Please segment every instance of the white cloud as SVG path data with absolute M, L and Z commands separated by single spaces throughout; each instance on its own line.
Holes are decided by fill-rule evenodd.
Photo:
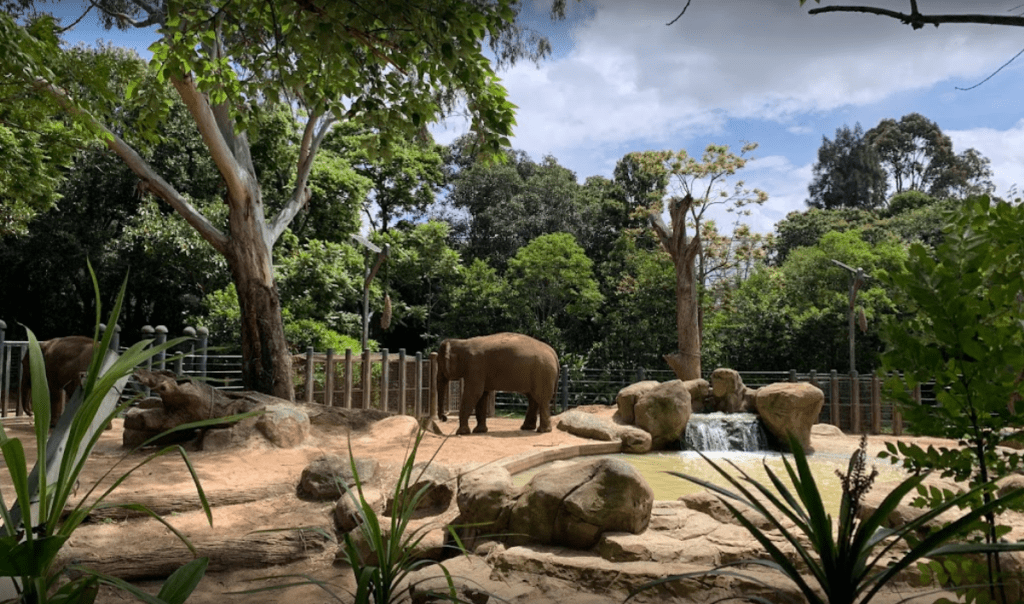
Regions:
M 990 160 L 997 195 L 1006 195 L 1014 185 L 1018 191 L 1024 186 L 1024 119 L 1020 119 L 1012 128 L 1002 131 L 990 128 L 980 128 L 945 132 L 953 141 L 955 151 L 960 152 L 973 147 Z

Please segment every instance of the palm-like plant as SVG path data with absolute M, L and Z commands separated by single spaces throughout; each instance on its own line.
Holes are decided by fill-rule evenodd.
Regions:
M 676 472 L 669 473 L 705 487 L 718 494 L 727 508 L 764 548 L 771 559 L 747 559 L 724 565 L 709 571 L 672 576 L 643 585 L 632 592 L 630 598 L 643 590 L 665 582 L 711 575 L 731 575 L 762 583 L 759 579 L 728 568 L 739 566 L 760 566 L 783 573 L 795 583 L 810 604 L 867 604 L 899 573 L 921 559 L 953 554 L 984 553 L 998 551 L 1024 551 L 1024 543 L 952 543 L 954 539 L 977 527 L 980 519 L 1024 495 L 1024 489 L 1015 490 L 967 512 L 954 521 L 932 531 L 922 538 L 916 537 L 926 525 L 947 510 L 975 501 L 979 491 L 992 488 L 991 484 L 982 485 L 951 499 L 897 528 L 886 527 L 886 520 L 906 495 L 921 485 L 928 473 L 912 475 L 893 488 L 874 512 L 862 519 L 858 515 L 863 496 L 870 488 L 876 473 L 865 473 L 866 437 L 850 459 L 847 474 L 841 474 L 843 489 L 837 528 L 826 510 L 803 449 L 798 441 L 790 438 L 793 462 L 784 458 L 785 469 L 793 486 L 792 490 L 764 463 L 771 485 L 760 484 L 734 463 L 729 462 L 736 474 L 701 455 L 736 491 L 731 491 L 695 477 Z M 765 533 L 744 516 L 732 502 L 738 502 L 762 514 L 793 549 L 801 564 L 794 563 Z M 738 596 L 732 599 L 768 602 L 759 596 Z M 902 542 L 906 544 L 905 549 L 896 547 Z
M 117 465 L 108 470 L 69 511 L 65 511 L 74 493 L 85 464 L 103 432 L 102 428 L 130 403 L 118 404 L 113 389 L 121 387 L 133 370 L 148 358 L 181 343 L 179 338 L 148 349 L 149 341 L 141 341 L 116 358 L 108 353 L 113 330 L 107 330 L 101 339 L 82 387 L 69 402 L 67 411 L 52 435 L 48 433 L 50 406 L 44 363 L 38 342 L 32 332 L 28 331 L 33 407 L 37 453 L 37 467 L 30 475 L 23 445 L 20 439 L 8 437 L 0 423 L 0 448 L 18 500 L 11 509 L 0 493 L 0 596 L 5 602 L 44 603 L 89 603 L 94 601 L 100 584 L 111 585 L 127 591 L 142 601 L 158 604 L 184 602 L 203 576 L 207 565 L 206 558 L 197 558 L 183 566 L 170 577 L 155 596 L 117 579 L 77 566 L 71 567 L 79 576 L 70 579 L 55 570 L 59 551 L 82 522 L 97 508 L 122 507 L 144 512 L 163 523 L 196 555 L 196 550 L 185 536 L 148 508 L 134 504 L 105 504 L 103 500 L 134 471 L 156 457 L 175 452 L 179 452 L 192 475 L 204 510 L 212 525 L 212 515 L 198 478 L 184 450 L 179 446 L 168 447 L 150 455 L 117 479 L 97 497 L 91 497 Z M 108 321 L 109 326 L 116 324 L 125 293 L 126 280 L 120 291 Z M 99 291 L 93 274 L 97 305 L 97 326 L 100 320 Z

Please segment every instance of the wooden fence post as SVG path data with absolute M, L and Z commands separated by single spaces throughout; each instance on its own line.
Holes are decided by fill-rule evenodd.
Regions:
M 399 348 L 398 373 L 398 396 L 399 412 L 402 416 L 408 414 L 406 398 L 407 392 L 406 352 L 404 348 Z
M 831 415 L 832 423 L 837 427 L 841 428 L 840 411 L 840 400 L 838 372 L 834 369 L 830 371 L 829 383 Z
M 438 361 L 438 352 L 431 352 L 429 356 L 429 398 L 428 407 L 429 417 L 432 419 L 439 416 L 439 394 L 436 387 L 437 382 L 436 378 Z
M 308 403 L 312 403 L 314 399 L 315 377 L 315 351 L 313 347 L 309 346 L 306 352 L 306 364 L 304 370 L 305 387 L 304 400 Z
M 417 419 L 423 417 L 423 408 L 422 404 L 423 400 L 422 394 L 423 384 L 423 357 L 421 352 L 416 352 L 414 365 L 415 369 L 414 385 L 415 389 L 414 400 L 414 412 Z
M 362 409 L 369 409 L 371 404 L 371 379 L 372 375 L 371 370 L 371 354 L 369 350 L 364 350 L 362 354 L 361 379 L 362 379 Z
M 334 356 L 335 352 L 333 348 L 328 348 L 326 354 L 325 381 L 325 388 L 324 405 L 329 407 L 333 406 L 333 397 L 335 386 Z
M 389 412 L 390 401 L 389 392 L 389 352 L 386 348 L 381 350 L 381 361 L 382 365 L 381 380 L 381 409 L 386 412 Z
M 345 354 L 343 403 L 345 409 L 352 409 L 353 379 L 353 354 L 351 348 L 346 348 Z
M 880 434 L 882 425 L 881 416 L 881 381 L 877 370 L 872 373 L 871 384 L 871 422 L 872 434 Z
M 860 390 L 858 372 L 854 370 L 850 372 L 850 389 L 851 411 L 851 432 L 854 434 L 860 434 Z

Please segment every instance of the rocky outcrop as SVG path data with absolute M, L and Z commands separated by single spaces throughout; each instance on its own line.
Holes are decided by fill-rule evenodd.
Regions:
M 435 462 L 419 462 L 412 467 L 409 479 L 409 485 L 398 496 L 399 498 L 412 497 L 423 491 L 413 510 L 435 509 L 444 510 L 448 508 L 454 496 L 455 488 L 455 477 L 449 468 Z M 385 515 L 392 515 L 396 505 L 402 505 L 405 501 L 399 501 L 393 496 L 388 498 Z
M 345 492 L 344 484 L 352 488 L 357 482 L 352 470 L 352 462 L 351 458 L 334 455 L 328 455 L 316 459 L 303 469 L 297 488 L 298 495 L 306 499 L 317 501 L 327 501 L 339 499 Z M 372 459 L 355 458 L 354 461 L 359 480 L 364 485 L 373 482 L 379 470 L 379 463 Z
M 656 450 L 662 449 L 669 445 L 677 445 L 692 412 L 690 394 L 682 380 L 671 380 L 648 390 L 641 395 L 634 408 L 635 425 L 652 435 L 652 448 Z
M 767 430 L 785 446 L 791 435 L 797 439 L 805 450 L 809 450 L 811 443 L 810 438 L 812 427 L 818 419 L 824 400 L 824 394 L 820 389 L 808 383 L 775 383 L 759 389 L 755 399 L 755 407 Z
M 691 400 L 691 408 L 694 413 L 709 411 L 708 406 L 708 401 L 710 393 L 710 386 L 709 382 L 703 379 L 686 380 L 683 383 L 684 388 L 689 392 Z
M 620 460 L 605 458 L 574 463 L 536 474 L 518 496 L 510 511 L 509 526 L 512 542 L 530 542 L 571 547 L 577 549 L 588 549 L 596 544 L 605 532 L 628 532 L 637 534 L 647 529 L 653 503 L 653 491 L 640 474 L 630 465 Z
M 745 404 L 744 396 L 746 388 L 739 373 L 735 370 L 727 368 L 717 368 L 712 373 L 710 382 L 711 390 L 711 403 L 707 411 L 711 412 L 736 413 L 749 411 Z
M 616 415 L 617 420 L 625 424 L 633 424 L 635 420 L 634 409 L 636 404 L 642 395 L 661 384 L 657 381 L 653 380 L 647 380 L 632 384 L 621 389 L 616 397 L 616 404 L 618 408 Z
M 560 415 L 557 428 L 580 437 L 594 440 L 614 442 L 619 440 L 622 444 L 622 451 L 629 453 L 645 453 L 650 451 L 652 446 L 652 439 L 649 433 L 634 426 L 618 424 L 604 417 L 579 409 L 575 409 Z

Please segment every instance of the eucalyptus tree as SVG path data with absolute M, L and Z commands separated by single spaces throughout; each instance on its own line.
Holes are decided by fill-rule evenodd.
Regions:
M 650 214 L 650 222 L 663 247 L 672 259 L 676 274 L 676 318 L 678 349 L 665 357 L 681 380 L 701 378 L 701 335 L 702 327 L 701 288 L 707 275 L 707 259 L 701 238 L 701 232 L 707 211 L 713 206 L 723 205 L 742 214 L 746 205 L 765 203 L 768 195 L 759 189 L 745 189 L 743 181 L 737 181 L 730 192 L 725 181 L 749 161 L 746 154 L 756 148 L 756 143 L 744 145 L 739 155 L 730 152 L 727 145 L 709 145 L 699 160 L 684 151 L 651 151 L 634 154 L 647 172 L 657 174 L 660 170 L 670 182 L 670 196 L 666 201 L 671 223 L 666 225 L 661 216 L 661 207 Z
M 818 159 L 813 168 L 813 177 L 808 189 L 809 193 L 808 206 L 820 209 L 849 208 L 872 209 L 884 206 L 887 186 L 886 175 L 877 152 L 866 140 L 859 123 L 851 130 L 847 125 L 837 129 L 834 140 L 823 137 L 822 144 L 818 151 Z
M 152 3 L 133 0 L 99 0 L 89 5 L 107 26 L 155 33 L 149 75 L 128 88 L 128 99 L 142 108 L 145 124 L 154 130 L 167 106 L 160 96 L 165 82 L 170 82 L 190 113 L 224 182 L 223 202 L 228 208 L 227 225 L 216 224 L 126 142 L 122 134 L 108 126 L 111 116 L 124 109 L 124 99 L 101 94 L 98 102 L 80 102 L 77 89 L 105 90 L 105 83 L 91 73 L 61 74 L 48 67 L 59 48 L 43 46 L 32 30 L 16 25 L 9 15 L 0 15 L 0 63 L 20 87 L 58 103 L 66 113 L 95 132 L 138 176 L 146 190 L 164 200 L 226 260 L 239 297 L 244 386 L 286 398 L 293 396 L 292 377 L 272 259 L 273 247 L 311 197 L 309 178 L 322 141 L 335 122 L 355 121 L 377 132 L 385 148 L 391 140 L 415 132 L 459 104 L 469 115 L 473 134 L 485 150 L 493 153 L 508 143 L 515 112 L 493 69 L 525 56 L 540 57 L 550 50 L 543 39 L 530 39 L 516 23 L 519 4 L 513 0 L 441 0 L 424 5 L 392 0 L 369 3 L 346 1 L 323 3 L 262 1 L 238 3 L 225 0 L 180 0 Z M 249 127 L 255 115 L 280 104 L 293 110 L 301 132 L 284 205 L 270 217 L 249 142 Z M 485 52 L 484 39 L 494 53 Z

